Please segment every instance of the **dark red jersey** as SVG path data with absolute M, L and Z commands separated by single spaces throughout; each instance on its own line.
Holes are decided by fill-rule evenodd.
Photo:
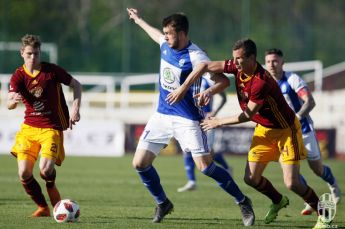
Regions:
M 233 60 L 225 60 L 224 71 L 226 73 L 231 73 L 235 75 L 235 79 L 238 99 L 241 109 L 245 110 L 249 101 L 262 105 L 259 111 L 252 118 L 253 121 L 269 128 L 286 128 L 294 123 L 295 113 L 289 106 L 286 101 L 277 83 L 267 71 L 258 63 L 253 76 L 249 77 L 245 77 L 242 72 L 238 71 Z
M 42 62 L 40 71 L 34 75 L 27 71 L 24 66 L 18 68 L 12 76 L 10 82 L 10 92 L 16 92 L 21 94 L 23 98 L 23 102 L 26 108 L 25 113 L 24 123 L 34 127 L 43 128 L 51 128 L 59 130 L 64 130 L 68 128 L 69 122 L 69 112 L 63 92 L 61 83 L 67 85 L 71 83 L 72 76 L 59 66 L 53 64 Z

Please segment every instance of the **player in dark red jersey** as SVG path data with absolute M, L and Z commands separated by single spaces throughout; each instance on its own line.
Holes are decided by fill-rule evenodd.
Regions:
M 265 217 L 264 223 L 271 223 L 277 217 L 279 210 L 288 205 L 289 201 L 287 197 L 279 193 L 273 186 L 269 180 L 262 175 L 269 161 L 277 161 L 280 159 L 282 166 L 285 186 L 304 199 L 304 200 L 317 211 L 318 197 L 313 190 L 305 183 L 301 182 L 301 176 L 299 172 L 300 165 L 299 161 L 306 158 L 307 154 L 303 144 L 300 122 L 285 100 L 281 91 L 278 85 L 272 77 L 256 60 L 257 51 L 255 43 L 249 39 L 244 39 L 236 42 L 233 47 L 233 59 L 222 61 L 215 61 L 199 64 L 189 77 L 196 77 L 200 74 L 204 74 L 206 71 L 216 73 L 230 73 L 235 75 L 236 88 L 239 102 L 242 112 L 231 117 L 219 118 L 214 117 L 203 121 L 201 125 L 204 130 L 220 127 L 224 125 L 231 125 L 249 121 L 253 121 L 257 123 L 248 155 L 248 160 L 244 179 L 246 183 L 271 199 L 273 203 Z M 211 93 L 206 90 L 198 95 L 201 106 L 206 101 Z
M 25 35 L 22 39 L 22 45 L 20 52 L 25 63 L 15 71 L 11 78 L 7 104 L 8 109 L 15 109 L 21 100 L 25 106 L 25 113 L 24 122 L 17 134 L 11 153 L 17 158 L 19 178 L 26 192 L 39 207 L 31 216 L 35 217 L 50 216 L 50 211 L 40 186 L 33 176 L 33 168 L 40 152 L 41 156 L 39 165 L 41 177 L 45 180 L 47 191 L 53 207 L 61 198 L 58 190 L 55 184 L 56 172 L 54 165 L 60 166 L 65 157 L 63 143 L 63 131 L 71 127 L 80 120 L 80 115 L 79 111 L 81 99 L 81 84 L 63 69 L 56 65 L 40 61 L 41 48 L 41 42 L 38 36 L 34 35 Z M 67 85 L 72 88 L 74 97 L 71 113 L 70 116 L 62 89 L 61 84 Z

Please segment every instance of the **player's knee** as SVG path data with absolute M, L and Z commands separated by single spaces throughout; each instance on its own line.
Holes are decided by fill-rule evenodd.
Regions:
M 40 175 L 43 180 L 50 181 L 55 181 L 56 177 L 56 170 L 54 169 L 52 170 L 42 170 L 44 171 L 43 174 L 41 169 L 40 174 Z
M 133 159 L 132 164 L 133 168 L 137 170 L 141 170 L 149 166 L 149 165 L 146 164 L 143 160 L 139 160 Z
M 284 181 L 285 185 L 289 190 L 294 191 L 298 190 L 298 187 L 302 184 L 296 180 L 286 180 L 288 181 Z
M 41 169 L 40 170 L 40 174 L 41 178 L 46 179 L 52 175 L 53 171 L 51 169 L 47 168 L 43 168 Z
M 23 180 L 27 180 L 28 179 L 32 176 L 32 172 L 28 170 L 23 169 L 19 169 L 18 172 L 19 179 L 23 181 Z
M 258 179 L 254 176 L 253 175 L 245 174 L 244 178 L 244 182 L 248 185 L 253 187 L 257 186 L 258 182 L 259 184 L 259 179 Z

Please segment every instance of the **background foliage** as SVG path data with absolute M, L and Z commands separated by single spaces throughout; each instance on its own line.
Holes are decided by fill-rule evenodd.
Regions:
M 159 65 L 159 55 L 158 46 L 140 29 L 132 22 L 128 20 L 126 7 L 134 7 L 140 9 L 140 15 L 148 22 L 156 27 L 161 29 L 161 21 L 163 17 L 175 12 L 183 12 L 188 15 L 190 22 L 190 34 L 191 40 L 207 51 L 212 59 L 223 59 L 231 57 L 231 46 L 237 40 L 243 37 L 250 37 L 258 43 L 259 61 L 263 62 L 263 53 L 267 48 L 276 47 L 282 48 L 285 53 L 287 62 L 319 59 L 327 66 L 344 61 L 345 46 L 343 42 L 345 35 L 345 1 L 341 0 L 214 0 L 176 0 L 172 1 L 154 0 L 10 0 L 0 0 L 0 41 L 19 41 L 24 34 L 31 33 L 40 35 L 43 41 L 56 43 L 59 50 L 59 63 L 69 71 L 78 72 L 156 72 Z M 0 51 L 0 72 L 12 73 L 21 61 L 17 52 L 6 52 Z

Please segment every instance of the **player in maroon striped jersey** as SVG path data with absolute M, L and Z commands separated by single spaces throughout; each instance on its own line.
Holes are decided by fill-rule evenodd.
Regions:
M 45 180 L 47 191 L 53 207 L 61 198 L 58 190 L 55 184 L 56 172 L 54 165 L 60 166 L 64 158 L 63 131 L 71 127 L 80 120 L 80 115 L 79 111 L 81 99 L 81 84 L 63 69 L 56 65 L 40 61 L 41 48 L 41 42 L 38 36 L 34 35 L 25 35 L 22 39 L 22 46 L 20 50 L 21 55 L 24 61 L 23 65 L 19 67 L 11 77 L 7 103 L 8 109 L 15 109 L 21 100 L 25 106 L 25 113 L 24 122 L 16 135 L 15 144 L 10 152 L 17 158 L 19 178 L 26 192 L 33 200 L 38 205 L 38 209 L 32 214 L 33 217 L 50 216 L 50 211 L 40 186 L 33 176 L 33 169 L 39 154 L 41 154 L 39 165 L 41 177 Z M 70 116 L 61 85 L 62 84 L 72 87 L 74 98 Z
M 284 182 L 287 188 L 294 192 L 302 198 L 316 211 L 319 199 L 314 190 L 305 183 L 301 181 L 300 168 L 300 161 L 306 158 L 307 153 L 304 147 L 302 138 L 301 125 L 294 112 L 287 103 L 278 85 L 271 75 L 256 60 L 257 52 L 256 45 L 251 39 L 242 39 L 235 43 L 232 50 L 233 59 L 222 61 L 214 61 L 199 64 L 188 77 L 198 77 L 206 72 L 219 73 L 230 73 L 235 75 L 235 80 L 238 99 L 242 112 L 232 116 L 223 118 L 215 118 L 206 119 L 200 124 L 205 131 L 213 128 L 217 128 L 226 125 L 232 125 L 250 121 L 257 122 L 248 156 L 248 160 L 244 179 L 247 184 L 268 197 L 273 202 L 263 221 L 268 224 L 275 220 L 280 210 L 288 205 L 289 201 L 287 197 L 278 192 L 268 179 L 263 176 L 263 172 L 270 161 L 276 161 L 280 160 L 282 166 Z M 199 100 L 202 105 L 204 99 L 208 98 L 207 90 L 199 94 Z M 326 226 L 330 223 L 319 219 L 323 218 L 319 216 L 316 228 L 321 225 Z

